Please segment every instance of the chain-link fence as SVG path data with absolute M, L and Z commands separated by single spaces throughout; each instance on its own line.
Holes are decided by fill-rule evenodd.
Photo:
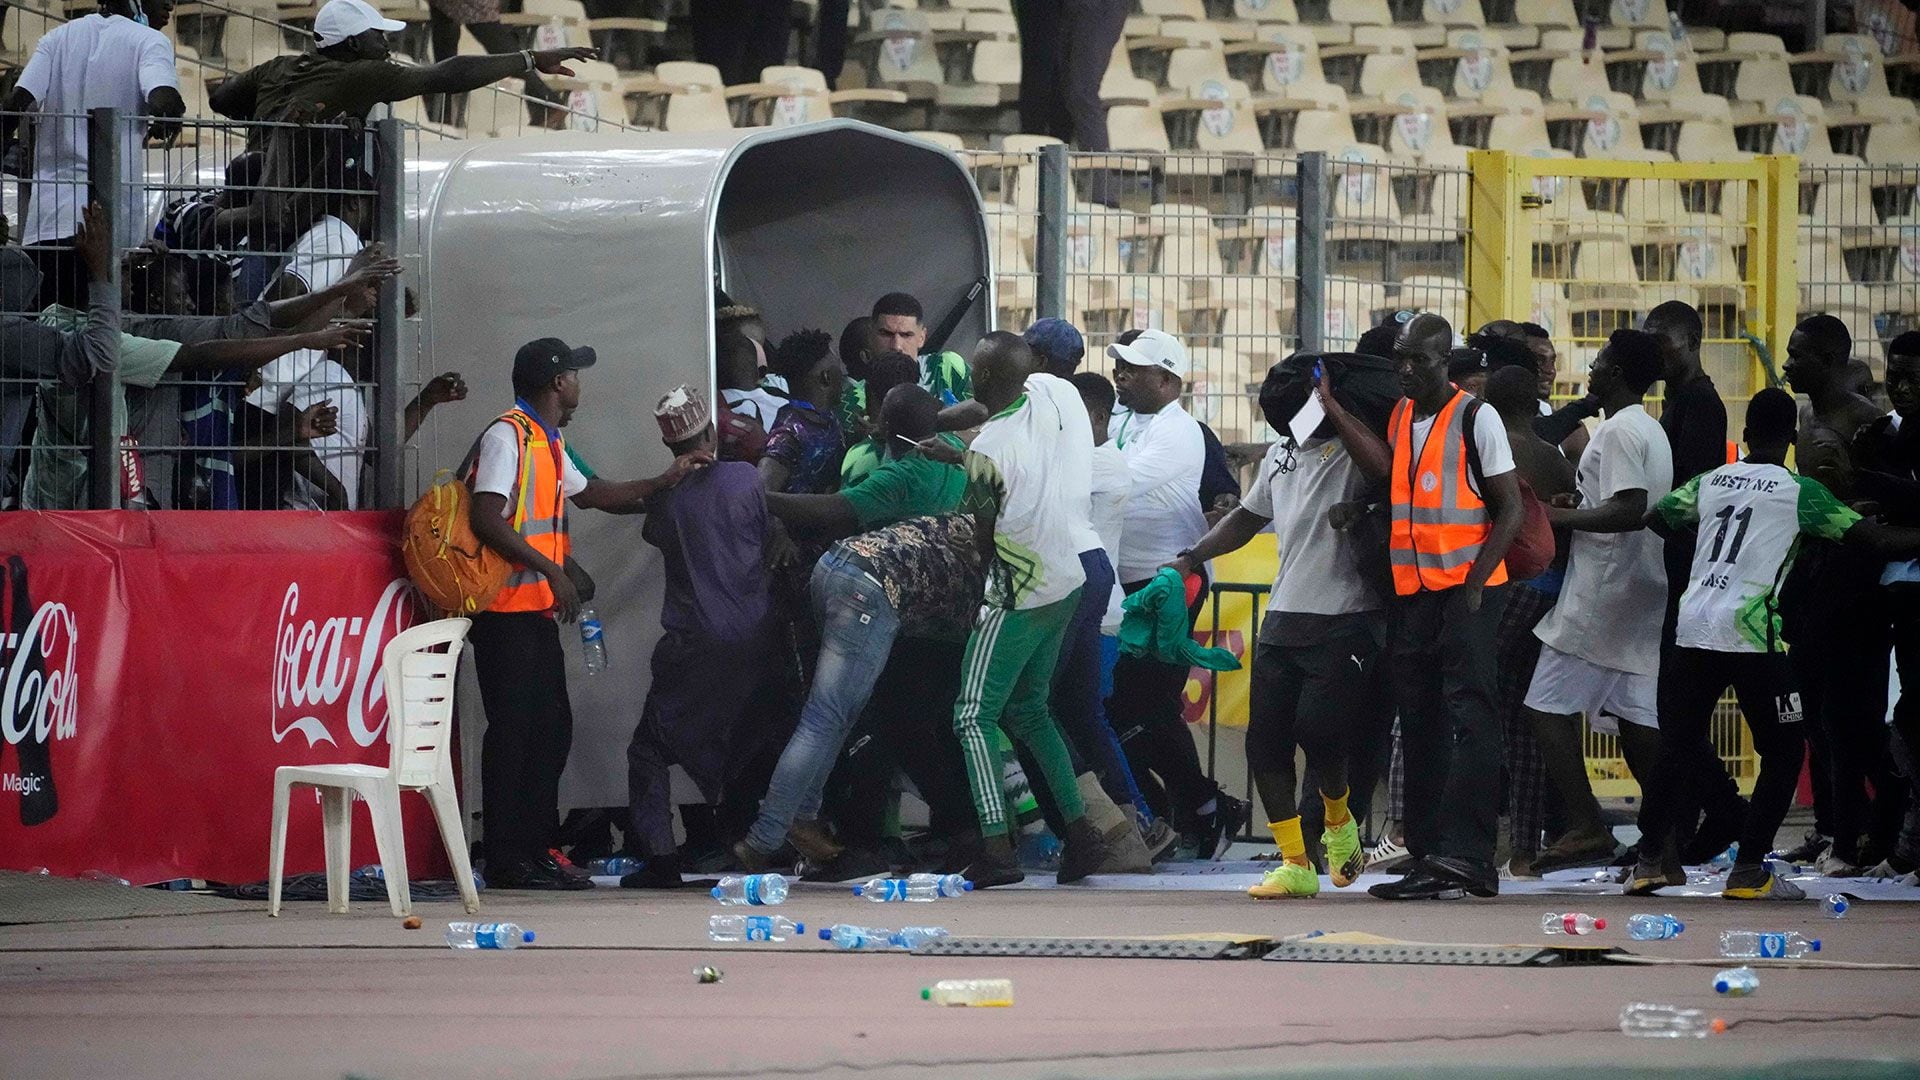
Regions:
M 1920 328 L 1920 207 L 1920 145 L 1915 145 L 1907 163 L 1861 167 L 1829 165 L 1804 167 L 1801 174 L 1801 222 L 1798 247 L 1799 314 L 1830 314 L 1844 322 L 1853 337 L 1853 358 L 1864 365 L 1861 374 L 1870 397 L 1884 381 L 1888 344 L 1902 333 Z

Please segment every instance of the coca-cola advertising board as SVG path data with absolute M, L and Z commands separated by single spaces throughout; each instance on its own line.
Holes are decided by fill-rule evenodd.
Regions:
M 266 879 L 274 769 L 284 764 L 388 764 L 387 711 L 380 662 L 385 642 L 421 617 L 398 552 L 399 513 L 114 512 L 0 514 L 0 869 L 41 868 L 69 877 L 98 869 L 142 884 L 191 876 L 232 883 Z M 288 874 L 324 869 L 320 813 L 312 789 L 298 789 L 292 799 L 287 848 Z M 408 860 L 414 876 L 445 876 L 447 863 L 424 800 L 403 795 Z M 377 861 L 369 818 L 355 809 L 353 864 Z

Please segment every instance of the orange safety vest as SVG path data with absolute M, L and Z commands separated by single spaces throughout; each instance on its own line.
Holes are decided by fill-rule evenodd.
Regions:
M 562 477 L 565 443 L 557 434 L 550 443 L 538 419 L 517 408 L 498 418 L 512 424 L 517 434 L 519 470 L 512 507 L 511 525 L 531 547 L 557 564 L 564 565 L 570 550 Z M 556 603 L 549 583 L 541 572 L 514 562 L 507 583 L 487 609 L 494 612 L 550 611 Z
M 1405 596 L 1425 590 L 1438 591 L 1463 585 L 1493 525 L 1486 505 L 1470 485 L 1464 426 L 1468 396 L 1457 390 L 1436 417 L 1416 463 L 1412 451 L 1413 402 L 1403 398 L 1393 412 L 1388 431 L 1392 449 L 1390 559 L 1396 593 Z M 1504 561 L 1487 580 L 1488 585 L 1504 584 L 1508 579 Z

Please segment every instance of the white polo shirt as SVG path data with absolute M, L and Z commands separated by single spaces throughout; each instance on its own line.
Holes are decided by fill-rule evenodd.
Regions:
M 1120 409 L 1109 421 L 1109 435 L 1127 460 L 1132 479 L 1116 572 L 1122 585 L 1143 581 L 1202 537 L 1208 529 L 1198 494 L 1205 457 L 1205 443 L 1199 424 L 1176 401 L 1149 415 Z

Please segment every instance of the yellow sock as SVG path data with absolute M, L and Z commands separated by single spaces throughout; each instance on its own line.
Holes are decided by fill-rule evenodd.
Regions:
M 1268 826 L 1285 861 L 1301 865 L 1307 865 L 1306 850 L 1300 817 L 1296 815 L 1282 822 L 1269 822 Z
M 1325 825 L 1330 829 L 1340 826 L 1350 820 L 1350 812 L 1348 806 L 1349 790 L 1336 797 L 1321 796 L 1325 810 Z

